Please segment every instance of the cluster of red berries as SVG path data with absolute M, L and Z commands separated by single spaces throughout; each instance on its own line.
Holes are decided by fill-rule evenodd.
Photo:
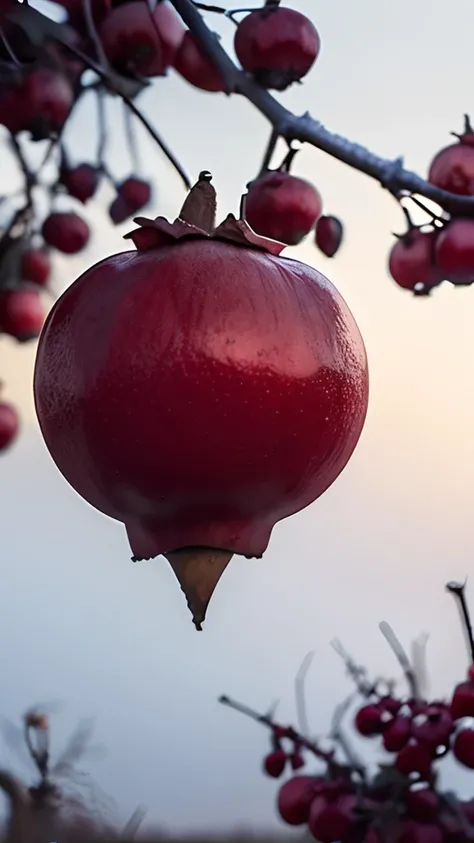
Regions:
M 270 716 L 262 715 L 225 697 L 220 701 L 270 728 L 271 750 L 264 760 L 263 768 L 268 777 L 279 778 L 288 770 L 290 777 L 282 784 L 277 797 L 277 812 L 284 823 L 294 826 L 307 825 L 310 833 L 319 843 L 452 843 L 464 843 L 474 840 L 474 799 L 462 802 L 451 792 L 443 792 L 438 786 L 439 762 L 449 754 L 463 767 L 474 771 L 474 645 L 469 614 L 464 595 L 464 586 L 452 582 L 446 587 L 460 602 L 473 662 L 465 681 L 457 685 L 448 701 L 421 699 L 416 676 L 397 640 L 392 646 L 408 680 L 411 694 L 406 698 L 396 696 L 394 683 L 388 683 L 382 694 L 379 683 L 369 683 L 364 668 L 358 667 L 338 644 L 338 649 L 364 703 L 353 715 L 353 728 L 361 737 L 380 740 L 380 749 L 391 756 L 373 775 L 354 753 L 340 721 L 348 706 L 341 706 L 342 714 L 336 713 L 332 731 L 333 749 L 325 750 L 292 728 L 279 725 Z M 305 766 L 309 755 L 316 759 L 320 769 L 313 773 L 291 775 Z M 337 751 L 341 749 L 345 757 L 342 764 Z
M 410 222 L 406 233 L 398 238 L 389 255 L 389 270 L 392 277 L 399 286 L 412 292 L 416 295 L 429 295 L 431 291 L 445 280 L 458 287 L 474 284 L 474 216 L 466 217 L 432 214 L 431 224 L 416 227 Z M 459 141 L 444 148 L 435 156 L 429 168 L 428 181 L 437 187 L 458 195 L 474 196 L 474 131 L 466 115 L 464 133 L 456 136 Z
M 371 780 L 360 778 L 354 769 L 335 764 L 330 753 L 326 760 L 326 775 L 296 775 L 283 783 L 278 796 L 278 812 L 283 821 L 291 825 L 307 824 L 312 835 L 321 843 L 362 841 L 384 842 L 382 815 L 390 805 L 395 809 L 399 823 L 399 835 L 396 839 L 402 843 L 459 843 L 469 839 L 463 824 L 464 817 L 468 826 L 474 819 L 474 800 L 454 806 L 436 788 L 436 763 L 450 751 L 459 763 L 474 770 L 474 727 L 465 724 L 465 718 L 474 718 L 474 671 L 471 667 L 467 680 L 456 687 L 450 702 L 399 699 L 394 696 L 375 697 L 357 711 L 354 721 L 356 732 L 367 738 L 379 737 L 384 750 L 395 756 L 392 767 L 386 766 L 383 774 Z M 272 731 L 273 748 L 263 761 L 266 774 L 278 779 L 289 765 L 294 771 L 305 765 L 304 750 L 313 748 L 298 739 L 293 730 L 275 726 Z M 291 751 L 285 751 L 281 746 L 281 739 L 294 741 Z

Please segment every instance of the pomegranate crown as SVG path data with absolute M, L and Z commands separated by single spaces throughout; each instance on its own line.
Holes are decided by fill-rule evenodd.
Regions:
M 172 223 L 160 216 L 154 219 L 138 217 L 133 220 L 140 227 L 124 235 L 126 239 L 131 239 L 138 250 L 143 251 L 159 248 L 185 238 L 201 239 L 206 238 L 223 241 L 253 249 L 258 249 L 277 256 L 286 248 L 286 244 L 258 235 L 243 218 L 238 219 L 231 213 L 216 227 L 217 198 L 215 188 L 211 183 L 213 175 L 207 170 L 203 170 L 185 200 L 178 217 Z M 241 206 L 243 209 L 246 203 L 242 201 Z

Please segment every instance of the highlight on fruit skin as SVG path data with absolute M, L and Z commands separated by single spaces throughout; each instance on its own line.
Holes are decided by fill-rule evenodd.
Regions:
M 285 244 L 263 238 L 231 214 L 216 227 L 216 196 L 209 171 L 202 171 L 176 220 L 136 218 L 137 228 L 128 235 L 137 250 L 113 255 L 90 268 L 66 290 L 52 308 L 40 338 L 34 376 L 35 403 L 41 431 L 54 462 L 73 488 L 96 509 L 124 523 L 135 561 L 165 555 L 178 578 L 198 629 L 202 626 L 210 598 L 232 556 L 262 557 L 276 523 L 311 504 L 332 484 L 348 462 L 362 431 L 368 404 L 367 358 L 360 332 L 342 297 L 323 275 L 303 263 L 280 256 Z

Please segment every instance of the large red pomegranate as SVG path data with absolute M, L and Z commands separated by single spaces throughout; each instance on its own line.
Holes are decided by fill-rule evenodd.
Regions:
M 215 229 L 215 193 L 208 173 L 202 173 L 176 221 L 137 219 L 139 227 L 129 235 L 138 250 L 110 256 L 84 273 L 58 300 L 49 315 L 39 343 L 34 383 L 37 414 L 45 441 L 59 469 L 76 491 L 94 507 L 125 524 L 135 560 L 166 555 L 186 594 L 196 627 L 200 628 L 212 591 L 233 554 L 262 557 L 276 522 L 306 507 L 330 486 L 348 462 L 361 433 L 367 409 L 368 379 L 365 349 L 355 321 L 340 295 L 325 277 L 307 265 L 278 256 L 284 246 L 256 235 L 245 222 L 230 216 Z

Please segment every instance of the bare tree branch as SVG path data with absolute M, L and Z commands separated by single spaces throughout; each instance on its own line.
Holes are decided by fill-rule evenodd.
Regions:
M 226 93 L 240 93 L 259 110 L 272 125 L 277 135 L 290 142 L 294 140 L 306 142 L 359 171 L 379 181 L 381 185 L 397 197 L 405 192 L 419 194 L 436 203 L 451 213 L 466 216 L 474 216 L 474 197 L 457 195 L 437 188 L 415 173 L 403 168 L 403 157 L 392 160 L 381 158 L 364 147 L 330 131 L 308 113 L 298 117 L 287 109 L 266 90 L 256 83 L 251 76 L 238 68 L 222 46 L 218 38 L 209 28 L 192 0 L 170 0 L 183 20 L 196 37 L 205 53 L 219 71 L 224 81 Z

